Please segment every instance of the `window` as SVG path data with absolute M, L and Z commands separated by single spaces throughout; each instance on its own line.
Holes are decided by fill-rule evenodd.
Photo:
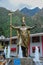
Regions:
M 35 47 L 32 47 L 32 53 L 35 53 Z M 40 46 L 38 46 L 39 54 L 40 52 Z
M 32 47 L 32 53 L 35 53 L 35 47 Z
M 40 37 L 38 36 L 34 36 L 36 37 L 32 37 L 32 41 L 33 43 L 38 42 L 40 42 Z
M 17 43 L 17 39 L 12 39 L 12 44 L 16 44 Z

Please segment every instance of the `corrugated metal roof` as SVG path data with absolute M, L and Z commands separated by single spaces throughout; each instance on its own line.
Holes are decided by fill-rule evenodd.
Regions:
M 30 37 L 37 36 L 43 36 L 43 33 L 38 33 L 34 34 L 30 34 Z M 5 41 L 9 41 L 10 39 L 10 38 L 5 38 L 0 38 L 0 40 Z M 15 36 L 11 37 L 12 40 L 13 39 L 17 39 L 18 37 L 19 36 Z
M 1 40 L 4 41 L 9 41 L 10 39 L 10 38 L 3 38 L 5 39 L 1 38 L 0 37 L 0 42 Z M 11 39 L 18 39 L 17 38 L 17 36 L 13 36 L 15 37 L 11 37 Z
M 33 34 L 30 34 L 30 37 L 35 36 L 43 36 L 43 33 L 37 33 Z

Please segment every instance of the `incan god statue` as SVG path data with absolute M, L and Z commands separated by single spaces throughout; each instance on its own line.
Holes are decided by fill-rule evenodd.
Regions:
M 20 26 L 16 26 L 10 25 L 12 28 L 17 30 L 18 38 L 18 45 L 21 37 L 21 46 L 23 54 L 23 57 L 28 57 L 28 48 L 30 41 L 30 29 L 32 29 L 36 26 L 30 27 L 31 26 L 26 26 L 25 21 L 25 17 L 23 17 L 22 20 L 22 25 Z

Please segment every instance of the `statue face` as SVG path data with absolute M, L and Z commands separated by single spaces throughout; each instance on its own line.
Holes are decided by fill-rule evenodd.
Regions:
M 21 26 L 24 28 L 26 26 Z
M 27 25 L 24 23 L 22 23 L 22 26 L 25 27 Z

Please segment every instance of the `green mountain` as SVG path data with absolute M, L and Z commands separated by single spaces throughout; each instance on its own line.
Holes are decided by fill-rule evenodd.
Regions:
M 37 25 L 37 28 L 38 32 L 43 32 L 43 9 L 41 9 L 41 11 L 37 13 L 35 13 L 37 14 L 33 16 L 32 19 L 34 19 Z
M 14 12 L 12 12 L 14 14 L 12 15 L 12 23 L 14 26 L 21 26 L 22 23 L 22 17 L 25 16 L 25 21 L 26 21 L 26 23 L 28 26 L 35 26 L 35 24 L 37 24 L 37 27 L 34 28 L 33 30 L 30 30 L 31 33 L 39 33 L 39 32 L 42 32 L 42 28 L 40 27 L 39 22 L 40 21 L 40 24 L 42 24 L 43 23 L 43 16 L 40 13 L 38 13 L 32 17 L 28 16 L 26 14 L 23 14 L 18 10 Z M 10 16 L 8 15 L 11 11 L 8 10 L 4 8 L 0 7 L 0 35 L 4 35 L 5 37 L 9 37 L 10 36 Z M 16 30 L 15 29 L 12 29 L 12 35 L 17 35 Z M 41 15 L 39 16 L 39 14 Z M 38 17 L 40 17 L 39 19 Z M 35 19 L 36 18 L 36 20 Z M 41 11 L 40 11 L 41 12 Z M 37 18 L 38 18 L 38 19 Z
M 11 11 L 9 11 L 4 8 L 0 7 L 0 35 L 8 36 L 9 34 L 9 18 L 8 13 Z

